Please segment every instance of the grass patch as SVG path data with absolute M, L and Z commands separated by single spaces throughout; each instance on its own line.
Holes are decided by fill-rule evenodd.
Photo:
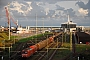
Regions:
M 70 48 L 70 43 L 63 43 L 63 46 L 61 47 Z
M 90 45 L 82 44 L 76 44 L 76 52 L 80 52 L 86 50 L 86 49 L 90 49 Z
M 14 39 L 20 37 L 18 36 L 12 36 L 9 38 Z
M 29 38 L 24 38 L 19 40 L 18 42 L 26 42 L 33 39 L 39 38 L 43 36 L 45 36 L 49 34 L 52 34 L 50 33 L 43 33 L 45 34 L 40 34 L 28 37 Z
M 82 44 L 76 44 L 75 46 L 76 52 L 86 51 L 84 50 L 89 49 L 90 49 L 90 45 Z M 63 46 L 62 47 L 66 48 L 70 48 L 70 43 L 63 43 Z
M 70 50 L 67 50 L 63 49 L 61 50 L 57 50 L 57 51 L 54 57 L 53 58 L 54 60 L 58 60 L 63 58 L 70 54 Z

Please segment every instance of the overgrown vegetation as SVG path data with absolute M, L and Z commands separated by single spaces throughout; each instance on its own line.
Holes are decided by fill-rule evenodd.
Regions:
M 9 32 L 0 32 L 0 46 L 4 46 L 5 39 L 6 40 L 8 40 L 8 35 L 7 37 L 8 33 Z

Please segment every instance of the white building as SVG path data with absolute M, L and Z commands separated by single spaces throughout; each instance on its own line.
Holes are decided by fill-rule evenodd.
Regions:
M 70 31 L 71 32 L 76 31 L 76 23 L 73 23 L 73 22 L 69 20 L 69 14 L 68 17 L 68 22 L 62 23 L 61 26 L 63 28 L 64 32 L 66 32 Z
M 29 27 L 26 26 L 26 29 L 21 27 L 18 27 L 17 30 L 18 30 L 17 33 L 29 33 Z

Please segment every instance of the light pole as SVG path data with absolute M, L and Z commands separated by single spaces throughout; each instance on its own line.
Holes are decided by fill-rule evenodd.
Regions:
M 9 48 L 8 46 L 9 50 L 9 60 L 10 58 L 10 53 L 12 46 L 12 44 Z
M 66 41 L 66 32 L 65 34 L 65 43 Z
M 9 48 L 9 60 L 10 58 L 10 46 Z
M 37 11 L 36 13 L 36 35 L 37 33 Z
M 63 45 L 63 38 L 64 32 L 62 32 L 62 47 Z
M 15 35 L 14 37 L 14 45 L 15 43 Z
M 43 33 L 44 31 L 44 17 L 43 19 Z M 44 33 L 43 34 L 44 36 Z
M 72 53 L 73 55 L 72 46 L 72 32 L 70 32 L 70 49 L 71 53 L 70 60 L 72 60 Z
M 36 13 L 36 44 L 37 42 L 37 11 Z
M 58 47 L 58 37 L 57 39 L 57 49 Z
M 70 49 L 72 53 L 72 32 L 70 32 Z
M 48 60 L 48 40 L 47 41 L 47 60 Z M 48 34 L 47 37 L 48 38 Z
M 9 41 L 10 39 L 10 14 L 9 10 L 10 4 L 8 2 L 8 18 L 9 30 Z

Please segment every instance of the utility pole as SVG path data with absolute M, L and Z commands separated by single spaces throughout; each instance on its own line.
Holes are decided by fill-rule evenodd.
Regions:
M 62 34 L 62 47 L 63 45 L 63 39 L 64 31 Z
M 18 24 L 18 19 L 16 23 L 17 23 L 17 29 L 19 27 Z
M 58 37 L 57 39 L 57 49 L 58 47 Z
M 72 32 L 70 32 L 70 49 L 72 53 Z
M 66 32 L 65 34 L 65 43 L 66 41 Z
M 48 60 L 48 40 L 47 41 L 47 60 Z M 48 38 L 48 34 L 47 37 Z
M 43 20 L 43 32 L 42 30 L 44 36 L 44 18 Z
M 36 44 L 37 42 L 37 11 L 36 13 Z
M 70 52 L 71 50 L 70 60 L 72 60 L 72 53 L 73 55 L 72 46 L 72 32 L 70 32 Z
M 36 13 L 36 35 L 37 33 L 37 11 Z
M 8 21 L 9 25 L 9 41 L 10 39 L 10 14 L 9 10 L 10 4 L 8 2 L 8 17 L 9 21 L 8 19 L 9 23 Z

